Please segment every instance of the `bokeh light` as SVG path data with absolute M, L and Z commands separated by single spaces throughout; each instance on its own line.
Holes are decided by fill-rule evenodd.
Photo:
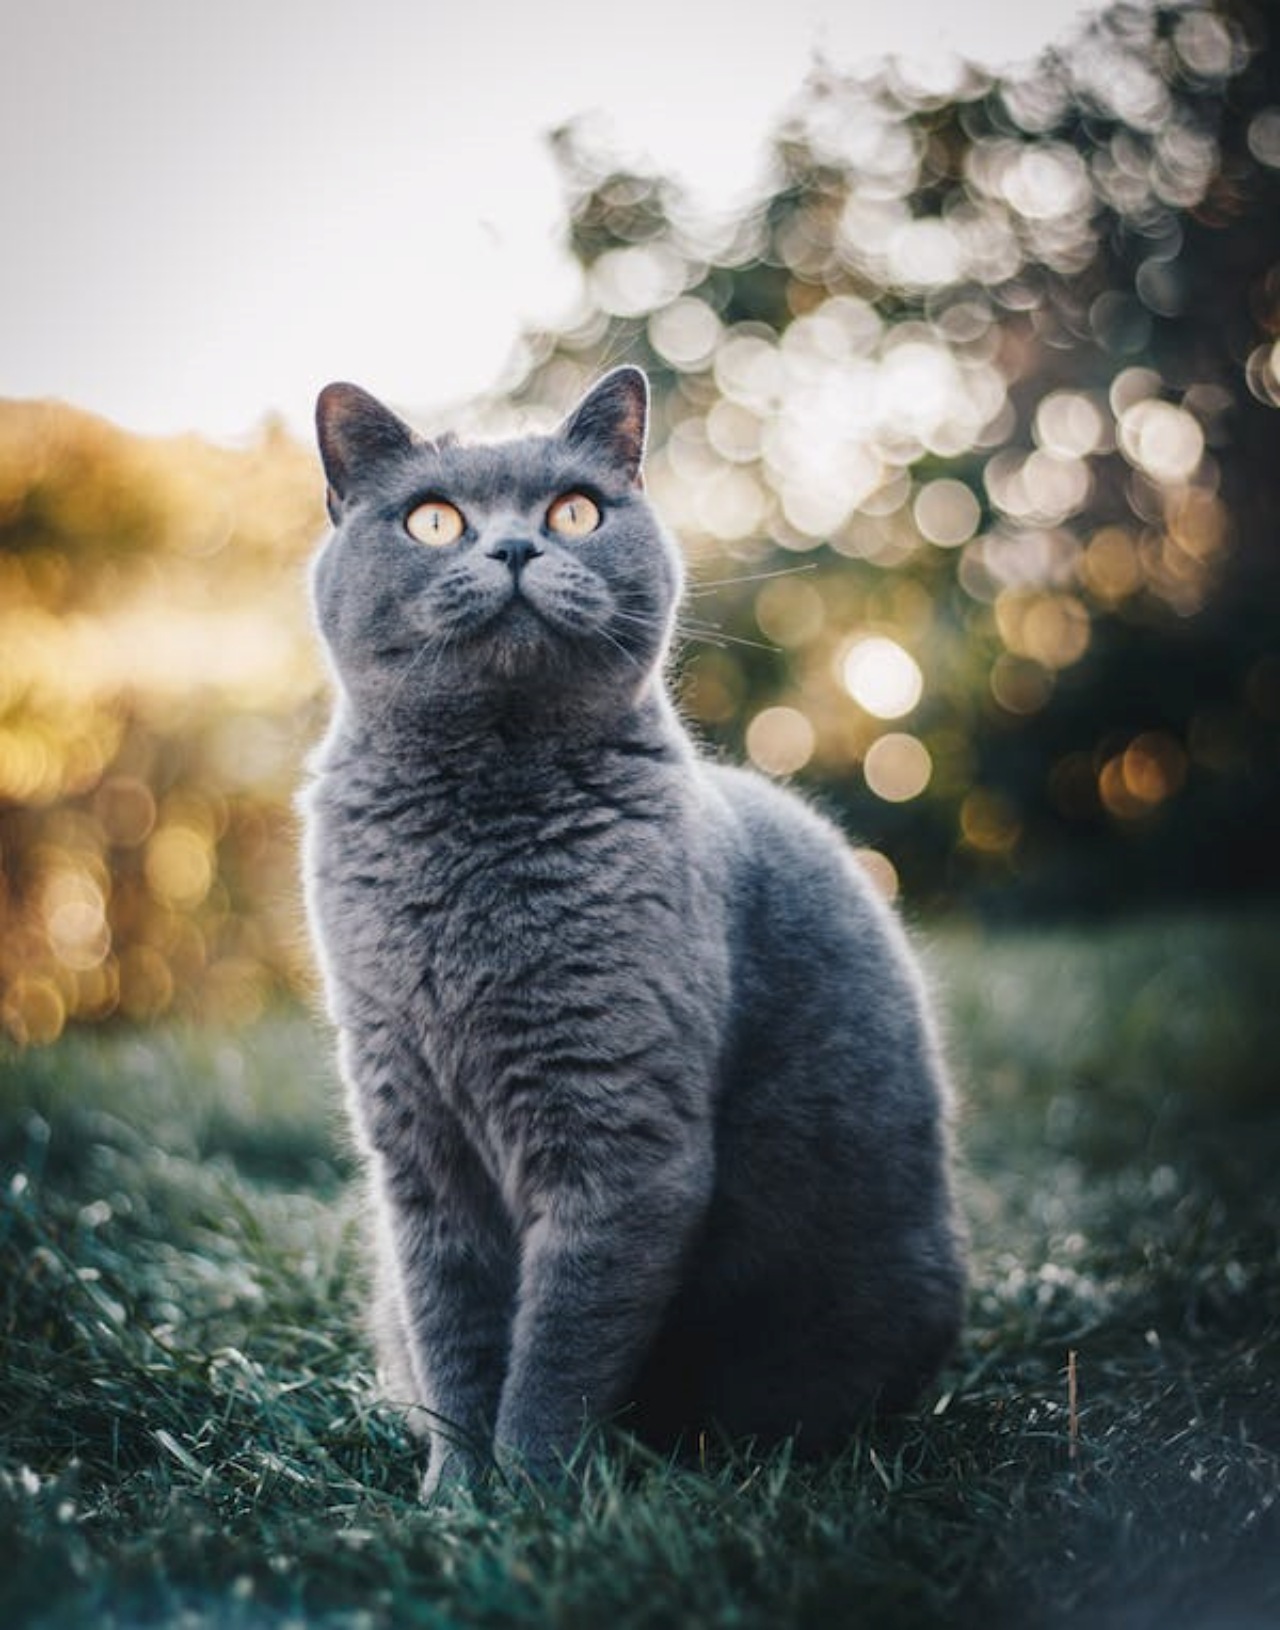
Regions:
M 290 801 L 323 682 L 305 612 L 303 564 L 321 528 L 313 457 L 271 426 L 246 449 L 213 447 L 188 438 L 152 444 L 55 404 L 0 404 L 0 844 L 0 1025 L 24 1045 L 51 1042 L 72 1021 L 153 1020 L 171 1012 L 229 1022 L 310 978 L 299 925 Z
M 981 788 L 976 788 L 966 794 L 960 806 L 959 819 L 963 843 L 985 855 L 1003 855 L 1015 848 L 1021 833 L 1021 825 L 1013 802 L 1001 793 Z
M 968 485 L 953 478 L 940 478 L 927 483 L 918 493 L 912 506 L 916 525 L 922 536 L 932 543 L 944 547 L 956 547 L 969 541 L 977 530 L 981 517 L 981 510 L 977 499 Z
M 813 727 L 804 713 L 793 707 L 775 706 L 763 710 L 754 716 L 747 727 L 746 742 L 748 754 L 755 765 L 770 775 L 786 777 L 803 768 L 813 754 L 815 739 Z
M 866 783 L 876 797 L 890 803 L 903 803 L 919 797 L 927 787 L 932 773 L 932 761 L 928 750 L 919 739 L 909 734 L 896 732 L 879 737 L 868 750 L 863 766 Z
M 851 697 L 867 712 L 880 719 L 896 719 L 913 711 L 919 702 L 923 691 L 923 675 L 914 658 L 901 646 L 887 636 L 871 636 L 856 641 L 844 657 L 841 668 L 844 685 Z
M 1204 434 L 1193 416 L 1175 404 L 1147 398 L 1133 404 L 1121 414 L 1117 428 L 1119 443 L 1127 458 L 1154 480 L 1163 484 L 1182 484 L 1189 481 L 1198 467 L 1204 451 Z
M 796 577 L 781 577 L 764 584 L 757 593 L 754 608 L 757 625 L 763 634 L 782 648 L 795 649 L 810 643 L 822 629 L 826 618 L 826 604 L 820 591 L 814 584 Z
M 863 846 L 853 849 L 853 859 L 868 877 L 883 898 L 891 902 L 898 898 L 900 891 L 900 881 L 898 873 L 891 860 L 881 851 Z

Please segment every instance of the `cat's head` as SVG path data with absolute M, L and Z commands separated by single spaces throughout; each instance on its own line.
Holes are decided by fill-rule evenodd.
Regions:
M 648 687 L 665 654 L 681 582 L 680 557 L 644 498 L 642 472 L 649 392 L 642 372 L 624 366 L 603 377 L 553 433 L 486 445 L 425 440 L 365 392 L 349 384 L 330 384 L 318 398 L 317 426 L 334 530 L 316 562 L 312 585 L 317 618 L 340 683 L 356 712 L 391 725 L 547 701 L 561 708 L 625 709 Z

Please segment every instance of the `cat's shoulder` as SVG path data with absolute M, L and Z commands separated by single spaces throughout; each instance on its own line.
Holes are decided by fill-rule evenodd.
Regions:
M 854 858 L 852 844 L 843 829 L 797 788 L 773 781 L 751 768 L 705 761 L 700 767 L 708 798 L 720 809 L 722 822 L 742 866 L 775 876 L 788 891 L 821 894 L 834 888 L 842 895 L 850 890 L 860 897 L 874 893 Z
M 720 801 L 748 831 L 764 836 L 770 833 L 792 833 L 798 840 L 841 849 L 847 847 L 844 835 L 834 821 L 817 809 L 805 795 L 790 785 L 777 783 L 749 767 L 704 760 L 700 766 L 704 782 L 711 796 Z
M 843 830 L 798 790 L 772 781 L 752 769 L 711 763 L 702 765 L 703 782 L 723 813 L 721 857 L 726 890 L 738 926 L 736 944 L 744 965 L 757 968 L 771 991 L 789 991 L 797 1004 L 808 1001 L 816 988 L 828 989 L 832 1003 L 844 1004 L 853 989 L 865 993 L 867 1001 L 904 1002 L 914 986 L 910 950 L 901 922 L 856 857 L 853 844 Z

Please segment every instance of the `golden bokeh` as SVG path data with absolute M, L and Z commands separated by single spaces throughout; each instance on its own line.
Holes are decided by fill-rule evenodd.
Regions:
M 1180 791 L 1186 779 L 1188 763 L 1186 751 L 1168 731 L 1143 732 L 1133 739 L 1124 750 L 1113 755 L 1103 765 L 1098 778 L 1100 800 L 1110 814 L 1122 820 L 1135 820 L 1151 815 L 1160 805 Z
M 888 856 L 878 850 L 863 846 L 852 850 L 854 860 L 871 881 L 873 885 L 883 898 L 891 902 L 898 898 L 900 891 L 900 880 L 897 870 Z
M 746 732 L 746 747 L 752 762 L 768 774 L 783 777 L 791 775 L 803 768 L 814 754 L 815 732 L 806 714 L 792 706 L 774 706 L 763 710 L 751 719 Z
M 273 992 L 304 987 L 309 977 L 299 926 L 290 799 L 323 684 L 306 615 L 303 566 L 321 528 L 315 461 L 273 426 L 245 449 L 213 447 L 188 436 L 152 442 L 54 404 L 0 403 L 0 861 L 0 1024 L 20 1044 L 48 1043 L 71 1021 L 152 1020 L 170 1012 L 229 1019 L 260 1011 Z
M 853 700 L 868 713 L 879 719 L 897 719 L 913 711 L 920 701 L 924 687 L 923 675 L 917 662 L 902 646 L 887 636 L 871 635 L 854 640 L 840 663 L 843 685 Z
M 1005 855 L 1016 846 L 1021 833 L 1021 824 L 1015 808 L 1007 797 L 998 792 L 976 787 L 965 796 L 960 806 L 960 825 L 963 842 L 984 854 Z
M 863 766 L 867 785 L 878 798 L 891 803 L 907 802 L 920 796 L 928 786 L 932 773 L 932 760 L 926 746 L 917 738 L 907 733 L 893 732 L 877 739 L 868 750 Z

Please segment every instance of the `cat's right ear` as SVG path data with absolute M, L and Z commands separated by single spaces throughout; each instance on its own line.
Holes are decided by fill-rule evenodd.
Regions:
M 317 439 L 327 482 L 326 505 L 335 524 L 345 503 L 366 477 L 374 474 L 380 465 L 402 456 L 419 441 L 414 432 L 392 412 L 357 385 L 341 382 L 327 385 L 319 394 L 316 407 Z
M 620 467 L 634 485 L 643 487 L 642 467 L 645 449 L 649 403 L 649 390 L 646 375 L 636 366 L 623 365 L 605 375 L 578 404 L 561 427 L 560 433 L 570 445 L 590 448 Z

